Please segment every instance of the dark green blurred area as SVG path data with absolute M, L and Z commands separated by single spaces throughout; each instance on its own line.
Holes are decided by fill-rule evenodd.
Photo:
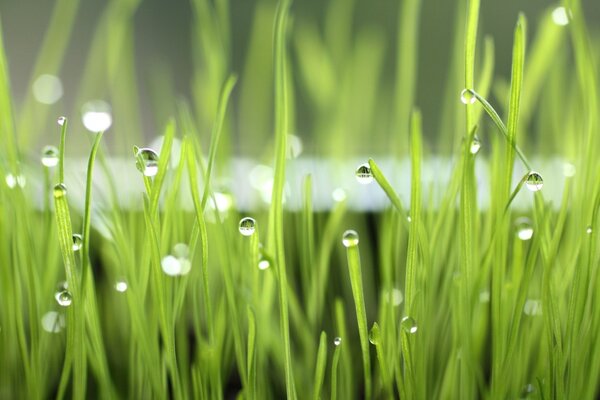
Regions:
M 193 103 L 193 92 L 194 58 L 192 49 L 197 43 L 193 37 L 194 18 L 190 3 L 185 1 L 143 0 L 133 14 L 135 58 L 134 71 L 139 101 L 140 122 L 113 126 L 120 136 L 143 137 L 148 141 L 157 136 L 169 117 L 175 115 L 177 101 L 185 99 Z M 271 33 L 276 1 L 235 1 L 230 4 L 231 26 L 231 42 L 230 67 L 241 78 L 234 92 L 233 110 L 230 110 L 232 139 L 230 144 L 233 154 L 256 157 L 265 156 L 265 146 L 272 136 Z M 436 145 L 439 135 L 445 135 L 441 122 L 444 93 L 448 84 L 452 51 L 463 51 L 453 48 L 456 20 L 466 10 L 463 1 L 430 0 L 423 2 L 420 21 L 415 105 L 422 110 L 424 117 L 424 131 L 433 152 L 447 152 L 452 150 L 445 144 Z M 387 146 L 379 139 L 393 134 L 394 128 L 383 119 L 394 112 L 391 94 L 395 79 L 399 2 L 389 0 L 375 1 L 355 0 L 351 45 L 365 37 L 374 54 L 381 53 L 381 60 L 371 69 L 381 71 L 379 76 L 372 77 L 365 66 L 364 85 L 377 85 L 373 90 L 377 112 L 364 120 L 383 121 L 359 126 L 353 136 L 371 137 L 371 130 L 377 130 L 378 134 L 358 148 L 377 153 L 387 153 Z M 54 2 L 37 0 L 1 0 L 0 15 L 11 76 L 13 97 L 17 114 L 28 92 L 33 66 L 49 22 Z M 530 42 L 544 12 L 560 4 L 539 0 L 511 1 L 483 1 L 481 6 L 480 39 L 485 35 L 491 36 L 495 43 L 494 84 L 509 80 L 513 31 L 519 11 L 528 17 Z M 320 142 L 312 140 L 328 130 L 314 125 L 315 104 L 303 89 L 298 64 L 303 54 L 295 43 L 295 33 L 307 26 L 323 34 L 330 1 L 307 0 L 295 2 L 293 6 L 293 31 L 290 39 L 291 69 L 294 76 L 295 133 L 305 140 L 305 149 L 312 153 L 319 153 Z M 72 117 L 78 106 L 76 96 L 86 65 L 85 61 L 100 16 L 110 2 L 82 0 L 73 31 L 59 75 L 63 82 L 65 94 L 62 100 L 51 108 L 49 122 L 53 122 L 56 115 L 64 114 Z M 582 2 L 592 36 L 597 37 L 600 18 L 600 1 L 588 0 Z M 206 139 L 211 122 L 198 115 L 200 135 Z M 99 92 L 95 97 L 111 101 L 110 94 Z M 99 77 L 96 86 L 103 87 L 105 77 Z M 117 153 L 124 144 L 120 142 L 112 147 Z M 369 60 L 355 59 L 358 66 Z M 134 135 L 127 130 L 142 130 Z M 478 45 L 479 59 L 483 47 Z M 109 134 L 106 140 L 114 142 Z

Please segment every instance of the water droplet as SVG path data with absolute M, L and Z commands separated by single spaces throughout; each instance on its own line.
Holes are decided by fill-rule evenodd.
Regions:
M 412 334 L 416 333 L 418 328 L 416 322 L 412 317 L 406 316 L 401 320 L 401 326 L 403 330 L 407 333 Z
M 86 103 L 82 107 L 82 121 L 85 128 L 94 133 L 106 131 L 112 124 L 111 108 L 109 104 L 101 100 L 93 100 Z
M 178 243 L 173 246 L 173 255 L 177 258 L 188 258 L 190 253 L 188 245 L 184 243 Z
M 567 10 L 563 7 L 562 6 L 555 8 L 552 12 L 552 19 L 555 24 L 561 26 L 566 26 L 569 22 L 569 16 Z
M 58 164 L 59 160 L 59 150 L 54 146 L 45 146 L 42 151 L 42 154 L 41 161 L 44 166 L 49 167 L 49 168 L 54 167 Z
M 270 266 L 270 261 L 264 258 L 258 262 L 258 268 L 261 270 L 265 270 L 269 268 Z
M 72 301 L 72 297 L 71 293 L 67 290 L 64 290 L 60 291 L 55 294 L 55 298 L 58 304 L 63 307 L 67 307 L 71 305 Z
M 213 210 L 217 209 L 221 213 L 227 213 L 233 206 L 233 198 L 229 193 L 214 192 L 208 202 L 208 207 Z
M 407 218 L 407 222 L 410 223 L 412 222 L 412 219 L 410 215 L 408 215 Z
M 469 104 L 473 104 L 477 101 L 474 90 L 469 89 L 465 89 L 461 91 L 460 99 L 461 97 L 461 102 L 466 105 Z
M 335 346 L 340 346 L 342 342 L 342 338 L 338 336 L 339 337 L 335 337 L 333 342 Z
M 57 119 L 57 121 L 58 125 L 62 126 L 64 125 L 66 121 L 66 117 L 62 116 L 59 116 Z
M 53 333 L 58 333 L 64 328 L 66 324 L 64 315 L 61 314 L 55 311 L 49 311 L 43 315 L 41 321 L 42 327 L 46 332 Z
M 591 234 L 593 230 L 592 231 L 592 226 L 590 225 L 588 225 L 586 229 L 586 233 L 589 234 Z
M 59 198 L 65 196 L 67 192 L 66 186 L 62 183 L 58 183 L 60 184 L 55 185 L 53 190 L 53 194 L 55 198 Z
M 563 165 L 563 175 L 566 177 L 573 177 L 576 173 L 576 168 L 572 163 L 566 162 Z
M 474 155 L 478 153 L 481 147 L 481 143 L 477 135 L 475 135 L 472 140 L 470 147 L 470 153 Z
M 255 231 L 255 225 L 256 223 L 254 219 L 250 217 L 245 217 L 240 220 L 239 225 L 239 232 L 244 236 L 251 236 Z
M 515 220 L 515 224 L 517 232 L 517 236 L 520 240 L 525 241 L 529 240 L 532 238 L 534 231 L 531 225 L 531 221 L 526 217 L 522 217 Z
M 357 181 L 361 184 L 368 184 L 372 182 L 373 181 L 373 177 L 371 169 L 368 163 L 364 163 L 357 167 L 355 174 Z
M 396 288 L 391 289 L 393 290 L 384 293 L 384 301 L 389 304 L 391 298 L 392 305 L 395 307 L 399 306 L 403 301 L 403 294 L 401 290 Z
M 82 236 L 79 234 L 73 234 L 72 237 L 73 245 L 72 243 L 72 248 L 75 252 L 80 250 L 82 246 Z
M 187 258 L 180 258 L 178 259 L 181 267 L 180 270 L 179 275 L 187 275 L 191 270 L 191 263 L 189 259 Z
M 375 322 L 372 327 L 369 333 L 369 339 L 370 343 L 374 345 L 378 345 L 380 342 L 380 330 L 378 324 Z
M 336 188 L 332 193 L 332 197 L 334 201 L 339 202 L 340 202 L 344 201 L 347 197 L 346 191 L 344 189 L 340 188 Z
M 123 292 L 127 291 L 128 287 L 128 285 L 124 280 L 120 280 L 116 282 L 114 286 L 116 291 L 123 293 Z
M 303 150 L 303 144 L 301 139 L 297 136 L 292 134 L 288 134 L 287 139 L 287 148 L 286 157 L 289 159 L 294 159 L 300 156 Z
M 182 270 L 182 266 L 179 259 L 171 255 L 168 255 L 161 260 L 161 267 L 164 273 L 170 276 L 175 276 L 180 274 Z
M 156 175 L 158 171 L 159 156 L 155 151 L 149 148 L 137 148 L 136 155 L 136 168 L 146 176 L 152 177 Z
M 479 293 L 479 301 L 482 303 L 488 303 L 490 300 L 490 292 L 486 290 Z
M 526 178 L 526 186 L 529 190 L 534 192 L 537 191 L 541 190 L 543 186 L 543 180 L 542 176 L 538 173 L 534 171 L 530 171 L 532 172 L 529 172 Z
M 359 236 L 357 232 L 353 230 L 346 230 L 343 234 L 342 242 L 345 247 L 353 247 L 358 245 L 359 243 Z
M 5 181 L 8 187 L 12 189 L 16 187 L 24 188 L 26 184 L 26 179 L 24 175 L 19 175 L 15 176 L 15 175 L 9 173 L 5 178 Z
M 33 95 L 37 101 L 43 104 L 48 104 L 48 105 L 56 103 L 63 95 L 63 88 L 61 80 L 57 76 L 46 74 L 41 74 L 34 82 L 32 86 Z
M 531 394 L 535 392 L 535 386 L 531 384 L 527 384 L 522 388 L 520 398 L 523 399 L 528 399 Z
M 540 300 L 532 299 L 527 299 L 524 305 L 523 311 L 526 315 L 530 316 L 534 316 L 541 315 L 542 313 L 542 305 Z

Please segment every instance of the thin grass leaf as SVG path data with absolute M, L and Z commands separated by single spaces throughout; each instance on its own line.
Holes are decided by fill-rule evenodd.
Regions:
M 317 358 L 315 369 L 314 383 L 313 392 L 313 399 L 318 400 L 321 398 L 321 394 L 324 378 L 327 360 L 327 334 L 322 330 L 320 337 L 319 345 L 318 349 Z

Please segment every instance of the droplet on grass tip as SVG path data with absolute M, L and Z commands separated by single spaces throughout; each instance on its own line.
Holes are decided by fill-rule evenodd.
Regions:
M 368 184 L 372 182 L 373 181 L 373 177 L 371 169 L 368 163 L 364 163 L 357 167 L 355 174 L 357 181 L 361 184 Z
M 71 305 L 72 301 L 72 297 L 71 293 L 67 290 L 63 290 L 58 292 L 55 294 L 55 299 L 59 305 L 63 307 L 67 307 Z
M 64 126 L 64 125 L 66 121 L 66 117 L 62 116 L 59 116 L 57 119 L 57 121 L 58 125 L 63 126 Z
M 544 184 L 542 176 L 538 173 L 534 171 L 530 171 L 527 176 L 525 183 L 527 188 L 531 191 L 535 192 L 541 190 Z
M 591 234 L 593 230 L 592 231 L 592 226 L 590 225 L 588 225 L 586 229 L 586 233 L 589 234 Z
M 474 155 L 478 153 L 481 147 L 481 143 L 477 135 L 475 135 L 472 140 L 471 142 L 470 149 L 470 153 Z
M 149 148 L 136 148 L 136 168 L 146 176 L 151 177 L 155 176 L 158 171 L 159 156 L 155 151 Z
M 52 333 L 58 333 L 64 328 L 66 324 L 64 315 L 61 314 L 55 311 L 50 311 L 45 313 L 41 319 L 42 328 L 47 332 Z
M 560 26 L 564 26 L 568 25 L 569 21 L 569 16 L 567 10 L 563 7 L 562 6 L 555 8 L 552 12 L 552 19 L 555 24 Z
M 335 337 L 333 342 L 335 346 L 340 346 L 342 342 L 342 338 L 338 336 L 339 337 Z
M 475 103 L 477 99 L 476 100 L 475 92 L 471 89 L 463 89 L 460 96 L 461 100 L 462 103 L 466 105 L 469 104 L 473 104 Z
M 343 234 L 342 241 L 343 245 L 348 248 L 351 247 L 357 246 L 359 243 L 359 236 L 357 232 L 353 230 L 346 230 Z
M 372 327 L 369 333 L 369 339 L 370 343 L 374 345 L 378 345 L 380 342 L 380 330 L 378 324 L 375 322 Z
M 239 225 L 239 232 L 244 236 L 251 236 L 255 231 L 255 225 L 256 223 L 254 219 L 250 217 L 245 217 L 240 220 Z
M 78 234 L 73 234 L 72 237 L 73 245 L 72 243 L 72 248 L 74 252 L 78 251 L 81 249 L 82 245 L 82 235 Z
M 67 192 L 66 186 L 62 183 L 59 183 L 55 185 L 53 190 L 53 194 L 55 198 L 59 198 L 65 196 Z
M 517 232 L 517 236 L 520 240 L 525 241 L 529 240 L 532 238 L 534 231 L 531 225 L 531 221 L 525 217 L 521 217 L 523 218 L 518 218 L 515 222 Z
M 258 263 L 258 268 L 261 270 L 265 270 L 269 268 L 270 267 L 270 263 L 267 259 L 263 258 Z
M 58 164 L 59 160 L 59 150 L 54 146 L 45 146 L 42 151 L 41 161 L 44 166 L 49 168 L 54 167 Z
M 93 100 L 86 103 L 82 106 L 82 122 L 86 129 L 94 133 L 106 131 L 112 124 L 111 108 L 109 104 L 101 100 Z
M 114 286 L 116 291 L 123 293 L 123 292 L 127 291 L 128 287 L 128 285 L 124 280 L 120 280 L 116 282 Z
M 416 333 L 418 329 L 416 321 L 411 317 L 407 316 L 405 316 L 401 321 L 401 326 L 403 330 L 407 333 L 412 334 Z

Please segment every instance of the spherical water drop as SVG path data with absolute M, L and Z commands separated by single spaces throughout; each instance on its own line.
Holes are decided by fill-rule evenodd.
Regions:
M 461 93 L 460 97 L 463 104 L 467 105 L 468 104 L 473 104 L 477 101 L 474 90 L 468 89 L 463 89 Z
M 64 291 L 60 291 L 55 294 L 55 298 L 58 304 L 63 307 L 67 307 L 71 305 L 72 301 L 72 296 L 70 292 L 66 290 L 62 290 Z
M 357 232 L 353 230 L 346 230 L 343 235 L 342 242 L 344 246 L 348 248 L 351 247 L 357 246 L 359 243 L 359 236 Z
M 541 190 L 543 186 L 543 180 L 542 176 L 538 173 L 534 171 L 530 171 L 532 172 L 529 172 L 526 178 L 526 185 L 529 190 L 534 192 L 537 191 Z
M 26 184 L 26 179 L 24 175 L 14 175 L 9 173 L 5 178 L 5 181 L 8 187 L 12 189 L 16 187 L 24 188 Z
M 179 276 L 180 275 L 187 275 L 191 270 L 191 263 L 189 259 L 187 258 L 179 258 L 180 268 Z
M 542 313 L 542 305 L 540 300 L 531 299 L 527 299 L 524 305 L 523 311 L 526 315 L 530 316 L 534 316 L 541 315 Z
M 555 8 L 552 12 L 552 19 L 555 24 L 561 26 L 566 26 L 569 22 L 569 16 L 567 10 L 563 7 L 562 6 Z
M 63 88 L 62 83 L 59 78 L 53 75 L 46 74 L 42 74 L 34 81 L 32 88 L 35 99 L 42 104 L 48 104 L 48 105 L 56 103 L 63 95 Z
M 164 273 L 170 276 L 175 276 L 180 274 L 182 270 L 182 267 L 179 259 L 171 255 L 168 255 L 161 260 L 161 267 Z
M 109 104 L 101 100 L 93 100 L 84 104 L 82 108 L 82 121 L 85 128 L 94 133 L 106 131 L 112 124 L 111 108 Z
M 523 218 L 518 218 L 515 222 L 517 232 L 517 236 L 520 240 L 525 241 L 529 240 L 532 238 L 534 231 L 532 227 L 529 219 L 525 217 L 521 217 Z
M 339 202 L 340 202 L 344 201 L 347 197 L 346 191 L 344 189 L 340 188 L 336 188 L 332 193 L 332 197 L 334 201 Z
M 72 248 L 75 252 L 80 250 L 82 246 L 83 241 L 82 240 L 82 235 L 78 234 L 73 234 L 72 237 L 73 245 L 72 243 Z
M 369 333 L 369 339 L 370 343 L 374 345 L 378 345 L 380 342 L 380 330 L 378 324 L 375 322 L 372 327 L 372 328 Z
M 173 255 L 178 258 L 188 258 L 190 253 L 188 245 L 184 243 L 178 243 L 173 246 Z
M 412 317 L 406 316 L 401 320 L 401 326 L 403 330 L 407 333 L 412 334 L 416 333 L 418 328 L 416 322 Z
M 338 336 L 339 337 L 335 337 L 333 342 L 335 346 L 340 346 L 342 342 L 342 338 Z
M 45 146 L 42 152 L 42 154 L 41 161 L 43 165 L 50 168 L 50 167 L 54 167 L 58 164 L 59 160 L 59 153 L 58 149 L 54 146 Z
M 55 311 L 49 311 L 43 315 L 41 321 L 42 327 L 46 332 L 53 333 L 59 333 L 65 326 L 65 319 L 63 315 Z
M 66 121 L 66 117 L 62 116 L 59 116 L 57 120 L 58 125 L 62 126 L 64 125 Z
M 256 223 L 254 219 L 250 217 L 245 217 L 240 220 L 239 225 L 239 232 L 244 236 L 251 236 L 255 231 L 255 225 Z
M 481 143 L 477 135 L 475 135 L 472 140 L 470 147 L 470 153 L 474 155 L 478 153 L 481 147 Z
M 591 234 L 593 230 L 592 231 L 592 226 L 590 225 L 588 225 L 586 229 L 586 233 L 589 234 Z
M 151 177 L 156 175 L 158 171 L 159 156 L 155 151 L 149 148 L 138 148 L 136 152 L 136 168 L 146 176 Z
M 123 293 L 123 292 L 127 291 L 128 287 L 128 284 L 123 280 L 119 280 L 121 281 L 117 281 L 114 286 L 116 291 Z
M 388 303 L 390 302 L 390 298 L 391 298 L 391 302 L 394 307 L 396 307 L 400 305 L 403 301 L 403 294 L 401 290 L 394 287 L 391 291 L 384 294 L 384 301 Z
M 373 181 L 373 177 L 371 169 L 368 163 L 364 163 L 357 167 L 355 174 L 357 181 L 361 184 L 368 184 L 372 182 Z
M 270 266 L 270 262 L 266 259 L 262 258 L 258 263 L 258 268 L 261 270 L 265 270 L 269 268 Z
M 65 196 L 67 192 L 66 186 L 64 184 L 60 183 L 56 185 L 55 185 L 53 190 L 53 194 L 55 198 L 59 198 Z

